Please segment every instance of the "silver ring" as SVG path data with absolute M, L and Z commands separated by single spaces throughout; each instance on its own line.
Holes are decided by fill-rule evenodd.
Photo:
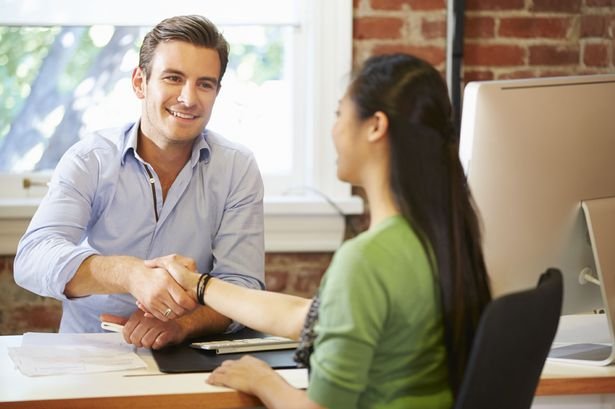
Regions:
M 169 308 L 168 308 L 164 311 L 163 315 L 166 317 L 168 317 L 172 312 L 173 311 Z

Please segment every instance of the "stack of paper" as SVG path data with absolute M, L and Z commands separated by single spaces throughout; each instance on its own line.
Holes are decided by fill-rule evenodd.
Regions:
M 38 333 L 27 333 L 23 335 L 21 347 L 8 348 L 9 355 L 17 367 L 24 375 L 33 376 L 92 373 L 97 372 L 117 371 L 131 369 L 145 368 L 146 364 L 135 352 L 135 347 L 124 342 L 122 335 L 117 333 L 99 334 L 60 334 Z

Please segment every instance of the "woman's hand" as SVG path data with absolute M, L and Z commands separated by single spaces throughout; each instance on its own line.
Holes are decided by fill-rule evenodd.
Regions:
M 247 355 L 238 360 L 230 360 L 226 361 L 212 372 L 206 382 L 213 385 L 230 387 L 239 391 L 257 396 L 268 409 L 293 409 L 297 408 L 308 409 L 325 409 L 308 398 L 306 391 L 298 389 L 292 386 L 264 362 L 251 356 Z
M 177 254 L 172 254 L 166 256 L 160 257 L 150 260 L 145 260 L 145 266 L 152 268 L 160 268 L 164 269 L 176 280 L 178 284 L 186 290 L 193 298 L 196 302 L 196 288 L 200 274 L 198 273 L 196 263 L 194 259 Z
M 225 361 L 217 368 L 212 372 L 207 380 L 209 384 L 229 387 L 247 393 L 258 396 L 259 389 L 268 389 L 280 377 L 266 362 L 245 354 L 240 360 L 229 360 Z

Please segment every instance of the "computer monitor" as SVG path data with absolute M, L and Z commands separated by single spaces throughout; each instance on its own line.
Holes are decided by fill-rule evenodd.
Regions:
M 606 309 L 609 322 L 615 317 L 615 190 L 615 74 L 471 82 L 465 87 L 460 140 L 460 157 L 475 201 L 481 216 L 485 257 L 494 296 L 535 286 L 539 276 L 547 267 L 558 267 L 564 275 L 563 314 L 570 314 Z M 604 301 L 609 299 L 613 307 L 611 312 Z M 605 226 L 614 228 L 612 235 Z

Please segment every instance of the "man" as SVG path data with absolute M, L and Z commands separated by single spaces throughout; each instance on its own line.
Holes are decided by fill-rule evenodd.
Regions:
M 117 322 L 119 317 L 129 317 L 124 327 L 124 338 L 138 346 L 158 348 L 198 334 L 228 330 L 231 321 L 207 307 L 198 307 L 164 269 L 147 267 L 143 260 L 170 254 L 180 254 L 197 262 L 191 268 L 249 288 L 264 288 L 263 183 L 251 152 L 206 129 L 228 60 L 228 43 L 210 21 L 200 16 L 181 16 L 164 20 L 147 34 L 141 47 L 138 67 L 133 71 L 132 84 L 135 95 L 143 101 L 140 121 L 120 129 L 103 130 L 77 143 L 67 151 L 57 166 L 48 191 L 19 245 L 15 261 L 15 278 L 19 285 L 41 295 L 53 297 L 64 302 L 60 332 L 100 332 L 100 316 Z M 148 318 L 135 307 L 137 300 L 156 318 Z

